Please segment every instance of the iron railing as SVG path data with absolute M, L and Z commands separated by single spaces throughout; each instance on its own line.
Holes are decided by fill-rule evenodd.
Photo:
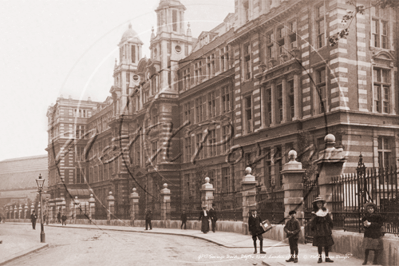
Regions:
M 385 233 L 392 233 L 397 234 L 399 230 L 399 205 L 398 172 L 395 166 L 390 168 L 369 169 L 356 173 L 348 174 L 344 174 L 333 178 L 331 183 L 333 184 L 332 203 L 332 213 L 335 228 L 341 228 L 350 231 L 362 232 L 363 228 L 361 221 L 362 217 L 365 215 L 364 204 L 370 201 L 376 204 L 379 212 L 384 218 Z

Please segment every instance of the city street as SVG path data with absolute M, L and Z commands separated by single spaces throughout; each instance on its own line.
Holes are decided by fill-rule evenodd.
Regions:
M 103 230 L 91 230 L 54 227 L 45 227 L 46 241 L 49 247 L 10 262 L 5 265 L 86 265 L 257 265 L 262 265 L 262 258 L 259 254 L 258 258 L 253 258 L 252 248 L 240 248 L 228 249 L 206 241 L 189 237 L 168 235 L 145 234 L 130 232 L 122 232 Z M 1 238 L 5 240 L 0 248 L 4 248 L 7 243 L 6 239 L 17 238 L 24 245 L 40 241 L 40 225 L 34 230 L 26 224 L 19 225 L 1 224 L 0 229 Z

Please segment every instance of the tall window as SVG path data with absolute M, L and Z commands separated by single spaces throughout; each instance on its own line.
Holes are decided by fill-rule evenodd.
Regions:
M 225 71 L 230 68 L 229 55 L 229 50 L 228 46 L 225 47 L 221 49 L 220 67 L 222 72 Z
M 244 76 L 246 80 L 251 78 L 251 52 L 250 43 L 246 43 L 245 45 L 244 43 Z
M 209 130 L 208 137 L 209 155 L 210 157 L 215 156 L 216 156 L 216 131 L 214 128 L 213 130 Z
M 285 46 L 284 48 L 285 42 L 284 38 L 285 34 L 284 29 L 283 27 L 277 29 L 277 41 L 279 48 L 279 55 L 284 54 L 285 52 Z
M 184 122 L 187 121 L 193 122 L 191 120 L 191 105 L 189 101 L 188 103 L 184 104 L 183 108 L 184 110 L 183 109 L 184 115 Z
M 177 22 L 177 10 L 173 10 L 172 12 L 173 22 L 173 31 L 177 31 L 177 25 L 178 27 Z
M 282 180 L 280 172 L 281 172 L 282 168 L 282 155 L 281 146 L 276 146 L 273 160 L 274 160 L 275 172 L 275 185 L 281 187 L 282 185 Z
M 232 129 L 230 125 L 224 125 L 226 126 L 222 126 L 222 141 L 223 143 L 222 147 L 222 151 L 225 152 L 229 150 L 230 149 L 230 145 L 231 131 Z
M 281 123 L 283 120 L 283 99 L 282 88 L 282 84 L 278 84 L 276 87 L 277 93 L 277 117 L 277 123 Z
M 375 111 L 381 113 L 389 113 L 390 111 L 390 96 L 391 98 L 390 92 L 391 86 L 390 71 L 391 70 L 374 68 L 373 70 L 374 88 L 374 99 Z
M 136 61 L 136 50 L 134 45 L 132 45 L 131 48 L 131 57 L 132 63 L 135 63 Z
M 270 32 L 266 34 L 266 56 L 268 59 L 273 58 L 273 46 L 274 36 L 273 32 Z
M 222 192 L 230 192 L 230 174 L 230 168 L 228 167 L 224 167 L 226 168 L 222 168 Z
M 263 155 L 265 155 L 264 160 L 264 184 L 268 187 L 270 187 L 272 184 L 271 174 L 272 170 L 271 165 L 271 159 L 270 148 L 267 148 L 263 149 Z
M 316 44 L 317 48 L 320 48 L 324 46 L 325 44 L 325 37 L 326 39 L 325 32 L 325 8 L 324 4 L 322 5 L 317 7 L 316 10 L 316 32 L 317 36 L 316 38 L 317 42 Z
M 130 93 L 129 92 L 130 78 L 130 73 L 126 73 L 126 94 Z
M 216 105 L 215 92 L 210 92 L 208 95 L 208 110 L 209 118 L 212 118 L 216 116 Z
M 204 114 L 203 106 L 203 102 L 202 97 L 198 97 L 195 101 L 196 115 L 196 123 L 202 122 L 204 119 L 203 112 Z
M 83 137 L 84 133 L 84 125 L 77 125 L 76 128 L 76 138 L 80 139 L 81 138 Z
M 272 122 L 272 101 L 271 88 L 266 88 L 265 91 L 265 113 L 266 123 L 269 127 Z
M 391 150 L 392 144 L 393 142 L 391 138 L 387 137 L 379 137 L 378 140 L 378 159 L 379 167 L 381 168 L 385 168 L 394 165 L 394 159 L 391 154 Z
M 295 110 L 294 95 L 294 82 L 293 80 L 289 80 L 288 82 L 287 80 L 287 84 L 288 102 L 288 108 L 289 120 L 293 121 L 291 120 L 294 118 L 295 114 Z
M 315 71 L 316 75 L 316 87 L 317 93 L 316 97 L 317 97 L 319 104 L 318 113 L 323 113 L 327 111 L 328 111 L 327 100 L 326 81 L 326 72 L 325 68 L 320 68 Z
M 372 37 L 371 43 L 374 47 L 378 47 L 386 49 L 389 49 L 388 27 L 388 23 L 387 19 L 389 19 L 389 10 L 388 8 L 382 9 L 377 8 L 379 7 L 373 7 L 372 10 L 371 39 Z
M 252 97 L 250 96 L 248 96 L 244 98 L 245 114 L 245 125 L 246 133 L 250 133 L 253 131 L 253 127 L 252 110 Z
M 290 45 L 290 49 L 296 48 L 297 46 L 296 36 L 297 30 L 297 24 L 296 20 L 289 22 L 289 27 L 290 31 L 289 36 Z
M 194 73 L 194 78 L 195 80 L 194 79 L 195 84 L 199 84 L 201 82 L 202 78 L 202 62 L 200 61 L 196 63 L 195 62 Z
M 76 168 L 76 184 L 80 184 L 85 182 L 84 181 L 85 169 L 83 168 Z
M 222 113 L 225 113 L 231 111 L 231 95 L 230 86 L 228 85 L 221 87 L 221 91 L 222 109 Z
M 190 87 L 190 68 L 188 68 L 183 71 L 183 90 L 188 90 Z
M 200 133 L 196 135 L 196 149 L 199 149 L 200 144 L 202 140 L 202 133 Z M 204 146 L 199 153 L 198 156 L 199 159 L 203 159 L 204 157 L 204 149 L 205 151 Z
M 191 136 L 189 136 L 185 138 L 185 162 L 190 162 L 192 154 L 191 145 Z
M 250 12 L 249 5 L 249 1 L 247 0 L 243 2 L 244 14 L 244 22 L 247 22 L 248 21 L 250 16 L 249 13 Z

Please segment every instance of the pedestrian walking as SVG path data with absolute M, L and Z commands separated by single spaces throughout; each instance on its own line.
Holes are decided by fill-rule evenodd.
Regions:
M 59 211 L 57 215 L 57 219 L 58 223 L 61 223 L 61 212 Z
M 33 228 L 35 230 L 36 223 L 37 217 L 35 213 L 35 210 L 33 210 L 31 216 L 32 229 Z
M 263 251 L 263 237 L 262 235 L 264 231 L 261 225 L 262 221 L 261 217 L 258 215 L 256 210 L 252 210 L 250 215 L 248 219 L 248 229 L 250 232 L 252 236 L 254 247 L 254 254 L 258 253 L 257 252 L 257 246 L 256 242 L 257 238 L 259 239 L 260 243 L 260 254 L 265 254 L 267 253 Z
M 65 225 L 66 226 L 67 217 L 66 214 L 63 214 L 61 218 L 62 220 L 62 225 Z
M 184 229 L 186 229 L 187 215 L 184 209 L 183 212 L 181 215 L 181 219 L 182 223 L 181 225 L 181 229 L 183 229 L 183 225 L 184 225 Z
M 366 265 L 368 259 L 369 251 L 372 250 L 374 251 L 374 258 L 373 263 L 374 265 L 378 264 L 378 258 L 380 253 L 383 248 L 382 238 L 383 234 L 381 229 L 383 225 L 383 217 L 379 214 L 377 214 L 377 206 L 373 203 L 368 201 L 364 206 L 366 213 L 362 220 L 365 230 L 364 232 L 363 247 L 365 250 L 365 257 L 364 261 L 362 265 Z
M 152 223 L 151 225 L 152 214 L 151 210 L 148 210 L 146 214 L 145 221 L 146 219 L 146 229 L 144 230 L 148 230 L 148 225 L 150 228 L 151 231 L 152 229 Z
M 209 211 L 209 215 L 211 222 L 212 227 L 212 231 L 215 233 L 216 228 L 217 214 L 215 208 L 214 210 L 214 206 L 213 205 Z
M 288 240 L 289 240 L 290 251 L 291 257 L 285 262 L 291 262 L 298 263 L 298 242 L 300 230 L 300 225 L 297 219 L 296 218 L 296 212 L 297 211 L 293 210 L 289 212 L 290 218 L 286 223 L 284 230 L 286 232 Z
M 322 252 L 323 246 L 325 253 L 325 262 L 334 262 L 329 257 L 329 249 L 334 243 L 332 236 L 333 223 L 330 216 L 328 210 L 324 207 L 325 201 L 322 197 L 318 196 L 313 202 L 313 207 L 311 225 L 311 229 L 313 232 L 313 246 L 318 246 L 318 252 L 319 256 L 318 263 L 322 263 Z
M 201 231 L 206 234 L 208 231 L 209 233 L 209 216 L 208 211 L 207 211 L 205 206 L 204 206 L 200 213 L 200 215 L 199 219 L 201 222 Z

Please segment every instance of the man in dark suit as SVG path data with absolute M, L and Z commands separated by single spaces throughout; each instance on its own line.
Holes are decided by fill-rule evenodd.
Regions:
M 215 209 L 214 211 L 214 207 L 213 205 L 209 211 L 209 217 L 211 220 L 212 227 L 212 231 L 215 233 L 216 226 L 217 216 Z
M 261 217 L 257 215 L 257 211 L 256 210 L 252 210 L 252 214 L 249 217 L 248 222 L 249 230 L 252 236 L 254 247 L 255 249 L 254 254 L 258 253 L 257 252 L 256 238 L 258 238 L 260 242 L 260 254 L 265 254 L 267 253 L 263 251 L 263 238 L 262 234 L 264 231 L 262 227 L 261 226 L 262 221 Z
M 33 209 L 31 216 L 32 228 L 35 230 L 36 221 L 37 217 L 34 210 Z
M 145 216 L 146 222 L 146 229 L 144 230 L 148 230 L 148 225 L 150 228 L 151 231 L 152 229 L 152 223 L 151 225 L 152 214 L 151 210 L 148 210 L 146 214 L 146 218 Z
M 184 229 L 186 229 L 187 215 L 184 209 L 183 212 L 181 215 L 181 219 L 182 223 L 181 225 L 181 229 L 183 229 L 183 225 L 184 225 Z

